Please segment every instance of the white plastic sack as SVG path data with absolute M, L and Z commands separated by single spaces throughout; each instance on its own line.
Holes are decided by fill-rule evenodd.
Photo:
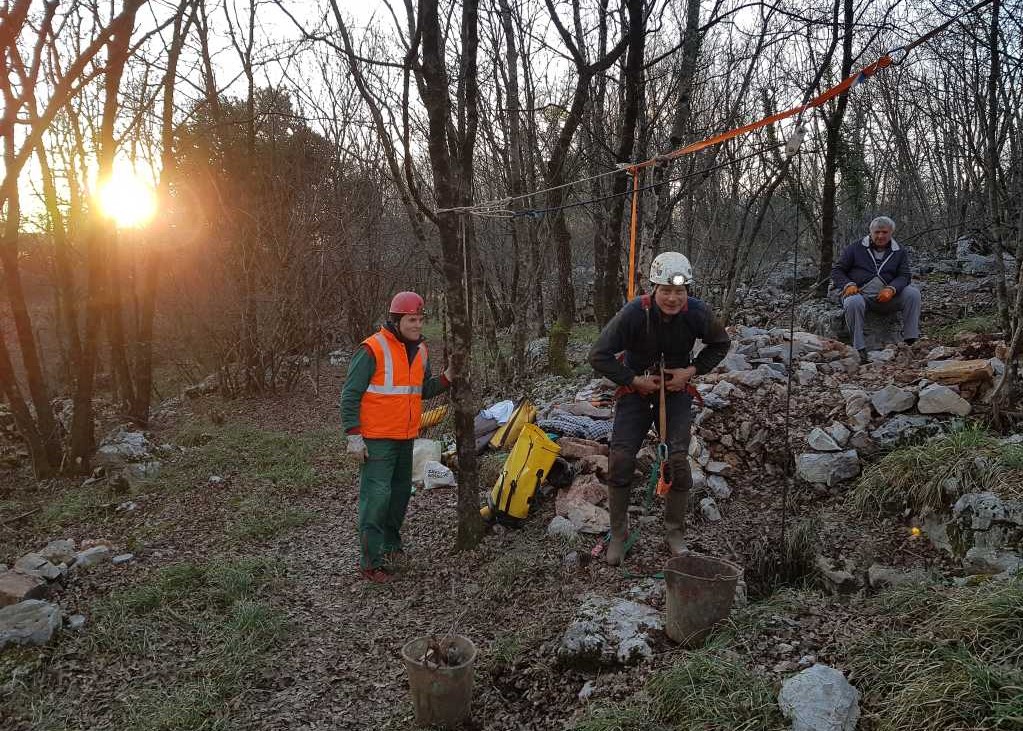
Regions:
M 512 400 L 505 400 L 493 405 L 481 412 L 481 415 L 487 418 L 493 419 L 500 424 L 506 423 L 510 418 L 515 408 Z
M 414 442 L 412 464 L 412 482 L 415 484 L 420 484 L 424 482 L 425 470 L 426 463 L 431 461 L 439 462 L 442 454 L 442 446 L 439 441 L 427 439 L 416 439 Z
M 427 461 L 424 466 L 424 485 L 425 489 L 430 489 L 444 487 L 452 487 L 456 486 L 456 480 L 453 471 L 438 461 Z

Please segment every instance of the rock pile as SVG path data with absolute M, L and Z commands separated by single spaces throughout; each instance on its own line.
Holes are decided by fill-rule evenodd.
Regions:
M 17 559 L 11 569 L 0 564 L 0 650 L 9 645 L 41 645 L 49 642 L 61 624 L 62 613 L 59 607 L 45 599 L 73 573 L 107 560 L 116 559 L 112 546 L 106 541 L 85 540 L 78 548 L 71 538 L 52 541 L 38 551 L 25 554 Z M 119 558 L 123 564 L 131 554 L 125 554 Z

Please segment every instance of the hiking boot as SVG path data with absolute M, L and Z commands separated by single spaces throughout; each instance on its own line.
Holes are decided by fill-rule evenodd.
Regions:
M 862 348 L 857 351 L 859 355 L 860 363 L 861 365 L 865 365 L 869 362 L 868 351 L 864 348 Z
M 684 536 L 688 508 L 689 490 L 671 490 L 666 494 L 665 507 L 665 520 L 666 540 L 670 553 L 674 556 L 680 556 L 688 551 Z
M 366 569 L 360 569 L 360 573 L 364 578 L 373 583 L 389 583 L 393 581 L 395 577 L 391 574 L 381 568 L 370 568 Z
M 628 488 L 613 488 L 608 489 L 609 497 L 609 507 L 611 534 L 611 539 L 606 549 L 605 562 L 609 565 L 619 565 L 623 562 L 625 553 L 625 544 L 628 534 L 628 508 L 630 493 Z

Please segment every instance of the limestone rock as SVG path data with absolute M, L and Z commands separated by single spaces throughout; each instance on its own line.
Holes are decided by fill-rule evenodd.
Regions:
M 890 384 L 883 389 L 874 393 L 871 397 L 871 402 L 877 412 L 882 416 L 887 416 L 893 413 L 906 411 L 912 408 L 916 400 L 916 396 L 910 391 L 901 388 L 893 384 Z
M 561 661 L 569 664 L 630 665 L 652 657 L 653 653 L 649 631 L 663 629 L 660 612 L 647 605 L 623 599 L 589 595 L 583 601 L 562 639 L 558 654 Z
M 17 559 L 14 565 L 14 570 L 25 575 L 34 576 L 49 581 L 54 581 L 61 577 L 62 573 L 60 569 L 38 553 L 29 553 Z
M 152 453 L 155 447 L 142 431 L 128 431 L 123 428 L 119 428 L 108 434 L 103 440 L 97 450 L 94 461 L 97 466 L 116 467 L 129 462 L 147 462 L 152 460 Z
M 698 463 L 694 463 L 692 459 L 690 459 L 690 464 L 692 479 L 692 484 L 694 489 L 699 490 L 704 489 L 708 487 L 708 477 Z
M 734 472 L 732 465 L 726 462 L 715 461 L 711 461 L 707 463 L 705 470 L 709 473 L 715 475 L 719 475 L 726 478 L 732 476 Z
M 783 684 L 778 700 L 779 705 L 786 718 L 792 721 L 792 731 L 855 731 L 860 714 L 859 705 L 860 694 L 846 679 L 840 671 L 823 664 L 815 664 L 809 668 L 786 680 Z
M 823 453 L 805 453 L 797 456 L 797 471 L 800 478 L 807 482 L 832 486 L 844 480 L 857 476 L 860 472 L 860 462 L 856 450 L 848 450 L 843 452 Z
M 10 644 L 17 645 L 46 645 L 61 626 L 62 618 L 60 608 L 51 603 L 35 599 L 28 599 L 0 609 L 0 650 Z
M 58 539 L 50 542 L 42 549 L 37 553 L 44 558 L 54 564 L 69 563 L 73 558 L 75 551 L 75 541 L 68 539 Z
M 926 356 L 926 361 L 936 361 L 954 358 L 958 355 L 958 351 L 956 349 L 946 346 L 938 346 L 931 349 Z
M 84 628 L 87 620 L 85 616 L 81 614 L 73 614 L 67 618 L 67 622 L 68 628 L 74 631 L 78 631 Z
M 963 567 L 968 575 L 989 575 L 1007 573 L 1012 573 L 1023 570 L 1023 557 L 1011 551 L 991 548 L 974 546 L 967 551 L 963 561 Z
M 872 564 L 868 569 L 868 582 L 871 587 L 877 589 L 924 584 L 930 582 L 930 577 L 925 569 L 918 569 L 904 570 L 879 564 Z
M 830 560 L 822 556 L 818 556 L 815 562 L 815 567 L 825 581 L 826 589 L 835 594 L 843 594 L 855 592 L 859 587 L 859 582 L 853 572 L 854 566 L 848 561 L 840 568 L 835 568 Z
M 152 479 L 158 477 L 162 468 L 162 463 L 156 459 L 144 462 L 136 463 L 131 463 L 125 466 L 124 472 L 125 476 L 132 480 Z
M 969 414 L 972 408 L 970 403 L 949 387 L 937 383 L 926 386 L 920 393 L 918 407 L 921 414 L 931 414 L 948 413 L 960 416 L 965 416 Z
M 700 502 L 701 515 L 709 522 L 716 522 L 721 521 L 722 517 L 713 498 L 709 497 L 704 497 Z
M 11 570 L 0 573 L 0 607 L 13 605 L 28 599 L 37 599 L 45 595 L 47 588 L 47 582 L 43 579 L 36 576 L 30 576 Z
M 900 414 L 871 432 L 871 437 L 883 446 L 890 446 L 902 441 L 924 434 L 933 434 L 941 431 L 941 425 L 935 421 L 932 417 Z
M 97 545 L 76 553 L 74 566 L 76 569 L 87 568 L 100 563 L 108 558 L 112 553 L 111 549 L 107 546 L 103 545 Z
M 608 512 L 595 504 L 607 498 L 606 488 L 592 475 L 583 475 L 578 478 L 569 489 L 559 491 L 555 501 L 556 514 L 569 520 L 578 532 L 597 534 L 604 533 L 609 529 L 610 521 Z
M 828 434 L 835 442 L 840 447 L 845 447 L 848 443 L 852 433 L 844 424 L 836 421 L 826 430 Z
M 728 354 L 719 364 L 715 370 L 721 372 L 747 371 L 752 369 L 745 356 L 736 352 Z
M 710 392 L 725 399 L 729 399 L 737 395 L 741 395 L 743 392 L 731 382 L 724 380 L 717 382 Z
M 832 436 L 819 427 L 815 427 L 807 436 L 807 443 L 812 449 L 823 452 L 837 452 L 842 450 L 842 447 L 834 440 Z
M 561 456 L 567 459 L 578 460 L 591 455 L 601 455 L 608 456 L 609 450 L 607 446 L 595 441 L 572 437 L 563 437 L 558 440 L 558 444 L 561 448 Z
M 714 498 L 719 499 L 726 499 L 730 498 L 732 491 L 726 479 L 719 475 L 712 475 L 707 480 L 707 486 Z
M 808 385 L 812 383 L 819 377 L 820 373 L 817 364 L 810 362 L 801 362 L 796 373 L 796 377 L 800 385 Z
M 924 374 L 927 379 L 947 385 L 952 385 L 975 381 L 987 381 L 993 379 L 994 371 L 989 360 L 975 359 L 966 361 L 958 360 L 943 361 L 927 368 Z
M 762 386 L 765 380 L 765 373 L 758 368 L 757 370 L 731 372 L 724 375 L 724 380 L 734 384 L 756 389 Z

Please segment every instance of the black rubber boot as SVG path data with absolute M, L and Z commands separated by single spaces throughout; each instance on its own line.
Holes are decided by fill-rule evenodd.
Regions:
M 688 507 L 689 490 L 671 490 L 666 494 L 665 513 L 665 519 L 666 541 L 672 556 L 680 556 L 688 550 L 684 537 Z
M 609 505 L 611 537 L 605 556 L 606 563 L 610 565 L 620 565 L 624 559 L 625 549 L 624 545 L 628 535 L 628 510 L 630 491 L 626 488 L 609 488 Z

